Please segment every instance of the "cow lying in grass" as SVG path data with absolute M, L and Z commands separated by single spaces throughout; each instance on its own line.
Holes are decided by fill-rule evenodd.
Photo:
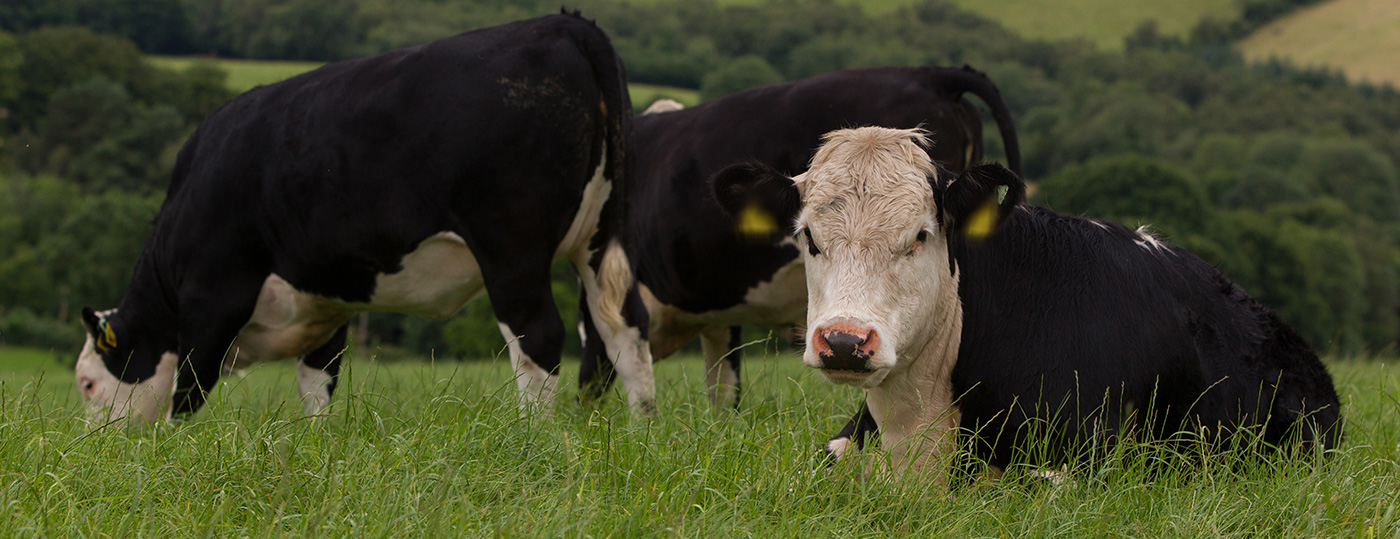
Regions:
M 1011 172 L 997 165 L 979 165 L 954 178 L 939 173 L 925 151 L 927 134 L 919 130 L 864 128 L 829 132 L 807 172 L 792 179 L 756 163 L 725 168 L 712 179 L 715 196 L 730 214 L 762 208 L 791 224 L 804 259 L 809 295 L 805 365 L 820 370 L 830 382 L 865 388 L 867 401 L 860 414 L 827 447 L 838 458 L 859 429 L 877 428 L 896 469 L 934 466 L 951 452 L 958 431 L 969 434 L 974 454 L 1000 470 L 1031 445 L 1070 460 L 1076 440 L 1110 440 L 1125 429 L 1159 438 L 1182 431 L 1203 432 L 1220 442 L 1243 430 L 1257 432 L 1267 448 L 1294 441 L 1331 448 L 1340 438 L 1339 401 L 1325 367 L 1293 330 L 1208 264 L 1179 247 L 1119 225 L 1066 216 L 1024 204 L 1024 183 Z M 1060 435 L 1048 440 L 1030 440 L 1033 424 L 1052 426 Z

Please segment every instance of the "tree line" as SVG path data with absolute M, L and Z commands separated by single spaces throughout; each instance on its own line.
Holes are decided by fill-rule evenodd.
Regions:
M 1201 22 L 1187 37 L 1162 36 L 1150 22 L 1137 29 L 1119 52 L 1101 52 L 1084 42 L 1029 40 L 941 0 L 925 0 L 880 16 L 831 0 L 774 0 L 759 6 L 722 6 L 708 0 L 624 3 L 613 0 L 583 0 L 574 4 L 611 34 L 633 81 L 696 88 L 709 100 L 744 88 L 846 68 L 882 65 L 972 65 L 994 78 L 1017 120 L 1028 178 L 1040 184 L 1034 199 L 1061 212 L 1111 218 L 1129 225 L 1150 224 L 1159 235 L 1192 249 L 1273 308 L 1320 350 L 1348 353 L 1393 347 L 1400 333 L 1400 158 L 1400 94 L 1392 87 L 1349 83 L 1341 74 L 1280 63 L 1248 64 L 1230 44 L 1253 28 L 1312 0 L 1243 0 L 1240 20 Z M 475 28 L 555 12 L 555 3 L 355 0 L 20 0 L 0 7 L 0 97 L 0 340 L 67 347 L 74 305 L 115 305 L 160 200 L 177 147 L 197 122 L 228 98 L 221 72 L 205 66 L 174 73 L 142 64 L 140 52 L 194 53 L 253 58 L 333 60 L 375 53 Z M 491 356 L 503 345 L 483 301 L 445 323 L 376 314 L 369 332 L 416 354 Z M 572 275 L 560 267 L 555 296 L 572 317 Z M 1000 139 L 988 130 L 989 155 L 1000 154 Z

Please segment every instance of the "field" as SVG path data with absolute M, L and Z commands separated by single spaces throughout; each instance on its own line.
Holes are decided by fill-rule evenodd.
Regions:
M 1303 66 L 1326 66 L 1343 71 L 1353 80 L 1400 85 L 1400 59 L 1396 59 L 1400 44 L 1400 3 L 1393 0 L 1331 0 L 1296 12 L 1258 30 L 1239 44 L 1241 50 L 1250 60 L 1265 60 L 1274 56 L 1288 59 Z
M 1026 37 L 1057 40 L 1083 37 L 1106 51 L 1122 49 L 1123 39 L 1145 21 L 1156 19 L 1160 33 L 1185 37 L 1199 20 L 1207 16 L 1226 21 L 1238 18 L 1238 7 L 1233 0 L 1073 0 L 951 0 L 958 6 L 997 21 L 1006 27 Z
M 1349 421 L 1346 445 L 1322 466 L 1293 461 L 1252 462 L 1213 459 L 1148 475 L 1134 459 L 1108 455 L 1061 485 L 1023 480 L 1025 471 L 1013 469 L 1001 480 L 982 479 L 945 493 L 922 482 L 862 474 L 877 452 L 825 469 L 813 457 L 822 440 L 842 424 L 858 398 L 856 391 L 827 385 L 790 357 L 757 358 L 745 364 L 744 404 L 739 412 L 711 409 L 702 392 L 699 360 L 688 358 L 658 363 L 659 416 L 651 419 L 630 418 L 617 390 L 598 407 L 578 405 L 568 393 L 553 417 L 519 417 L 506 361 L 446 363 L 351 361 L 328 417 L 303 419 L 293 397 L 293 369 L 288 363 L 260 366 L 243 377 L 226 377 L 207 408 L 191 420 L 141 434 L 111 428 L 92 431 L 80 419 L 70 371 L 48 354 L 0 349 L 0 536 L 90 537 L 329 536 L 693 536 L 824 537 L 828 536 L 1129 537 L 1390 537 L 1400 533 L 1400 430 L 1395 421 L 1399 377 L 1390 361 L 1332 362 Z M 574 377 L 577 363 L 567 362 L 563 379 Z
M 151 64 L 168 69 L 182 70 L 201 62 L 208 62 L 226 71 L 229 75 L 225 86 L 237 92 L 244 92 L 256 86 L 274 83 L 316 68 L 322 64 L 315 62 L 219 59 L 191 57 L 147 55 L 146 59 Z M 674 99 L 688 106 L 699 102 L 699 94 L 696 90 L 644 84 L 633 84 L 629 86 L 634 107 L 641 110 L 657 99 L 664 98 Z

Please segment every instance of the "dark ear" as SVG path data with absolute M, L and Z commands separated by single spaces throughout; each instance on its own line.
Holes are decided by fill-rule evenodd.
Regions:
M 768 241 L 791 232 L 787 229 L 801 209 L 801 196 L 791 178 L 764 164 L 752 162 L 732 165 L 716 173 L 709 180 L 715 199 L 726 214 L 734 218 L 736 233 L 755 241 Z
M 982 238 L 990 236 L 1015 207 L 1025 201 L 1025 184 L 1017 175 L 999 164 L 985 163 L 968 168 L 941 189 L 935 186 L 935 193 L 939 198 L 940 218 L 949 233 L 974 238 Z
M 99 316 L 89 307 L 83 307 L 81 313 L 81 322 L 87 332 L 95 337 L 100 336 L 99 327 L 101 321 Z

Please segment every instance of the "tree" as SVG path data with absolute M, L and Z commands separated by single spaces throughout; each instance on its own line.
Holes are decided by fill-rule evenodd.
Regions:
M 1037 197 L 1060 212 L 1111 219 L 1131 226 L 1138 223 L 1150 224 L 1170 237 L 1207 234 L 1214 226 L 1215 211 L 1210 205 L 1201 186 L 1192 179 L 1157 159 L 1131 154 L 1093 159 L 1083 164 L 1067 167 L 1043 181 Z
M 783 80 L 781 75 L 761 57 L 749 55 L 732 61 L 717 70 L 705 75 L 700 90 L 702 99 L 711 100 L 750 88 L 779 82 Z

